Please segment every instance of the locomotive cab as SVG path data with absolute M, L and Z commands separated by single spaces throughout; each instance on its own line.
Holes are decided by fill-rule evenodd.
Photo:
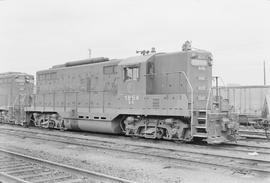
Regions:
M 122 98 L 123 114 L 127 116 L 124 121 L 126 134 L 146 137 L 151 138 L 159 138 L 180 140 L 184 140 L 188 141 L 194 139 L 206 140 L 210 143 L 218 143 L 233 139 L 232 133 L 235 128 L 231 119 L 228 118 L 228 111 L 216 111 L 212 110 L 212 89 L 212 56 L 210 52 L 204 51 L 194 51 L 188 50 L 188 51 L 169 53 L 161 53 L 128 58 L 119 63 L 122 71 L 122 77 L 120 83 L 119 97 Z
M 152 57 L 152 55 L 147 55 L 145 56 L 137 56 L 128 58 L 123 60 L 118 64 L 120 68 L 121 72 L 120 71 L 121 79 L 119 82 L 119 93 L 120 95 L 124 95 L 126 97 L 132 96 L 137 95 L 135 98 L 139 95 L 145 95 L 146 93 L 146 82 L 145 78 L 146 70 L 146 64 L 148 59 Z

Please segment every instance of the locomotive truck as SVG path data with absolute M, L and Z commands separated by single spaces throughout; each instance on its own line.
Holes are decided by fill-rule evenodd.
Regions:
M 212 101 L 212 54 L 208 51 L 183 48 L 183 50 L 170 53 L 157 53 L 153 52 L 122 59 L 109 59 L 104 57 L 94 58 L 70 62 L 60 65 L 56 65 L 51 68 L 36 72 L 36 93 L 31 96 L 31 105 L 24 106 L 23 112 L 20 116 L 24 124 L 47 128 L 55 128 L 63 130 L 77 130 L 103 133 L 124 134 L 130 136 L 136 136 L 148 138 L 186 141 L 199 140 L 205 140 L 209 143 L 217 143 L 236 140 L 237 125 L 232 118 L 226 104 L 221 102 L 218 106 Z M 2 117 L 13 116 L 2 113 Z

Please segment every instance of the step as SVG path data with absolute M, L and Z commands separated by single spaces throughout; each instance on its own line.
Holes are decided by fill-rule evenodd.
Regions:
M 195 126 L 195 128 L 202 128 L 206 129 L 206 126 L 202 126 L 198 125 L 200 126 Z
M 198 116 L 201 117 L 206 117 L 207 116 L 207 112 L 205 111 L 198 111 Z
M 207 134 L 205 133 L 197 133 L 192 136 L 194 137 L 202 137 L 207 138 Z
M 203 134 L 207 134 L 206 127 L 207 126 L 195 126 L 195 131 L 197 135 L 197 133 L 200 134 L 200 133 Z
M 201 120 L 205 120 L 207 119 L 203 117 L 199 117 L 196 119 Z
M 202 112 L 207 112 L 209 110 L 204 109 L 200 109 L 197 111 Z
M 197 118 L 197 124 L 200 125 L 206 125 L 207 120 L 205 119 L 207 118 Z

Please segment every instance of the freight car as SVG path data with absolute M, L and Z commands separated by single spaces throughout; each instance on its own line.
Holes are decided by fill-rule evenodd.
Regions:
M 241 115 L 254 116 L 260 116 L 263 111 L 263 107 L 265 98 L 265 96 L 270 95 L 270 85 L 258 85 L 254 86 L 233 86 L 219 87 L 219 95 L 229 100 L 230 105 L 234 106 L 233 107 L 232 111 Z M 217 88 L 213 88 L 214 91 Z
M 1 73 L 0 76 L 0 122 L 9 123 L 14 123 L 19 124 L 21 121 L 21 116 L 19 115 L 23 114 L 22 110 L 23 110 L 25 106 L 29 106 L 31 102 L 29 97 L 31 96 L 33 92 L 34 82 L 34 77 L 35 76 L 24 73 L 16 72 L 9 72 L 5 73 Z
M 32 98 L 32 106 L 24 108 L 25 113 L 23 120 L 29 125 L 47 128 L 56 128 L 64 130 L 77 130 L 106 133 L 124 134 L 130 136 L 138 136 L 148 138 L 189 141 L 197 139 L 204 140 L 210 143 L 224 142 L 230 140 L 234 140 L 237 129 L 234 121 L 230 118 L 230 114 L 225 105 L 220 104 L 218 109 L 212 107 L 211 97 L 212 77 L 212 55 L 209 51 L 193 50 L 184 46 L 182 51 L 170 53 L 152 53 L 121 59 L 95 58 L 76 61 L 54 66 L 46 70 L 38 71 L 36 75 L 36 93 Z

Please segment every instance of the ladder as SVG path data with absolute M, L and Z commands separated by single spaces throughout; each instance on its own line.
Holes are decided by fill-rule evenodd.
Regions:
M 197 113 L 196 117 L 193 119 L 197 121 L 195 124 L 194 129 L 195 127 L 195 132 L 193 136 L 196 137 L 201 137 L 206 138 L 207 136 L 207 129 L 206 131 L 207 125 L 207 110 L 198 110 Z

